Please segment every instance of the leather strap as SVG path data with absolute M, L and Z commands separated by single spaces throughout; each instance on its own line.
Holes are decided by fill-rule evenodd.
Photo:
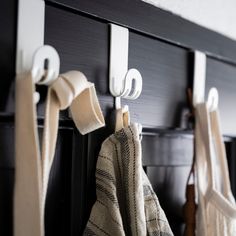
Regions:
M 94 84 L 88 82 L 86 78 L 81 72 L 73 71 L 67 73 L 60 75 L 58 79 L 49 87 L 46 104 L 45 119 L 42 144 L 42 154 L 40 153 L 38 132 L 37 125 L 37 119 L 36 106 L 34 102 L 34 98 L 35 86 L 32 78 L 31 73 L 19 75 L 16 81 L 16 114 L 15 123 L 16 127 L 15 136 L 15 155 L 16 159 L 15 164 L 14 217 L 14 236 L 44 236 L 44 212 L 47 188 L 50 171 L 54 156 L 58 129 L 59 111 L 70 107 L 73 119 L 77 127 L 82 134 L 85 134 L 104 126 L 104 120 L 95 91 Z

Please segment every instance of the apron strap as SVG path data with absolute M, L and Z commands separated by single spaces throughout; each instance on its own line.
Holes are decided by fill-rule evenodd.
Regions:
M 215 182 L 214 184 L 215 179 L 213 176 L 214 170 L 212 169 L 216 167 L 212 164 L 213 149 L 212 151 L 212 138 L 211 129 L 207 107 L 208 106 L 204 103 L 202 104 L 198 104 L 196 108 L 196 116 L 195 129 L 196 155 L 197 173 L 196 173 L 198 177 L 201 190 L 204 192 L 209 188 L 215 188 Z M 206 181 L 206 175 L 207 173 L 207 178 L 208 184 Z M 207 172 L 206 170 L 207 167 Z
M 70 107 L 73 119 L 78 129 L 84 134 L 104 126 L 104 119 L 97 98 L 95 89 L 93 84 L 88 82 L 86 78 L 82 73 L 76 71 L 72 71 L 62 75 L 49 87 L 46 104 L 45 117 L 42 145 L 42 156 L 40 153 L 37 123 L 36 106 L 34 102 L 34 98 L 35 86 L 32 78 L 31 73 L 19 75 L 16 81 L 16 116 L 15 123 L 16 127 L 15 140 L 15 179 L 14 202 L 14 236 L 44 236 L 44 212 L 47 188 L 50 171 L 54 156 L 58 129 L 59 111 Z
M 230 183 L 229 173 L 225 147 L 222 135 L 221 136 L 222 133 L 220 127 L 219 115 L 218 111 L 214 111 L 210 113 L 210 117 L 212 130 L 213 143 L 215 144 L 214 147 L 216 150 L 217 155 L 215 156 L 219 158 L 220 163 L 222 178 L 224 180 L 223 187 L 223 192 L 225 197 L 232 200 L 231 198 L 233 197 L 232 194 Z
M 216 180 L 217 178 L 216 173 L 216 169 L 215 160 L 219 161 L 219 166 L 222 176 L 221 176 L 224 181 L 223 185 L 223 194 L 226 198 L 231 199 L 232 195 L 230 184 L 226 154 L 225 147 L 222 136 L 219 124 L 219 116 L 217 111 L 210 112 L 207 107 L 207 103 L 197 105 L 196 112 L 196 157 L 197 169 L 200 187 L 203 192 L 210 188 L 216 189 Z M 206 186 L 205 174 L 204 174 L 207 168 L 208 179 L 208 183 Z M 201 172 L 204 171 L 204 173 Z

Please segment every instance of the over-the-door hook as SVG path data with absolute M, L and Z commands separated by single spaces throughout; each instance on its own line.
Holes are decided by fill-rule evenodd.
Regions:
M 35 83 L 47 85 L 49 85 L 58 77 L 59 73 L 60 64 L 60 60 L 59 56 L 57 52 L 53 47 L 48 45 L 44 45 L 37 50 L 33 58 L 33 63 L 31 72 Z M 45 62 L 47 59 L 47 68 L 45 68 Z
M 198 51 L 194 51 L 194 61 L 193 90 L 193 105 L 196 106 L 197 104 L 205 102 L 205 94 L 206 74 L 206 55 L 202 52 Z M 217 109 L 218 105 L 218 96 L 219 98 L 218 92 L 216 88 L 211 88 L 208 94 L 207 105 L 210 111 L 213 111 Z
M 138 98 L 142 91 L 142 77 L 140 73 L 137 69 L 132 68 L 131 70 L 130 68 L 126 74 L 124 81 L 124 90 L 120 97 L 123 97 L 129 99 L 134 99 Z M 134 83 L 134 86 L 132 86 L 132 83 Z
M 110 72 L 109 76 L 110 78 L 109 85 L 111 94 L 116 97 L 123 97 L 129 99 L 135 99 L 141 94 L 142 88 L 142 77 L 140 73 L 137 69 L 132 69 L 128 70 L 128 53 L 129 37 L 129 33 L 128 29 L 117 25 L 111 24 L 110 52 Z M 117 101 L 119 102 L 119 98 Z
M 59 73 L 59 68 L 60 62 L 58 54 L 54 48 L 50 46 L 44 46 L 45 6 L 45 1 L 39 0 L 19 0 L 18 3 L 17 37 L 16 56 L 16 74 L 22 74 L 31 71 L 33 78 L 35 83 L 45 84 L 47 85 L 53 82 L 57 77 Z M 48 67 L 45 71 L 45 60 L 48 60 Z M 21 77 L 18 75 L 17 79 Z M 29 41 L 29 36 L 30 38 L 30 44 Z

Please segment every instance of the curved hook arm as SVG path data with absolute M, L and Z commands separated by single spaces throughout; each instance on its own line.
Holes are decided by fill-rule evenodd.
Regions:
M 207 104 L 208 108 L 210 111 L 211 112 L 212 112 L 216 110 L 218 106 L 219 96 L 218 91 L 217 89 L 213 87 L 214 88 L 211 88 L 208 94 Z
M 34 79 L 34 82 L 40 84 L 49 85 L 57 78 L 59 74 L 60 60 L 59 56 L 57 52 L 52 46 L 46 45 L 41 47 L 35 52 L 35 54 L 33 60 L 33 64 L 31 72 Z M 44 64 L 45 66 L 45 60 L 48 60 L 48 67 L 45 71 Z M 42 80 L 43 76 L 45 78 Z
M 115 97 L 115 106 L 117 110 L 120 109 L 121 109 L 121 97 L 123 97 L 129 99 L 134 99 L 138 98 L 142 91 L 142 77 L 140 73 L 137 69 L 130 69 L 126 74 L 124 81 L 123 90 L 120 96 Z M 128 107 L 127 105 L 123 107 L 123 111 L 128 109 Z M 133 92 L 132 89 L 132 82 L 134 81 Z
M 133 68 L 133 69 L 128 70 L 128 71 L 126 74 L 124 81 L 124 86 L 123 90 L 121 94 L 121 97 L 123 97 L 127 99 L 135 99 L 139 97 L 142 91 L 142 77 L 139 71 L 138 70 Z M 132 87 L 132 83 L 133 81 L 134 85 Z

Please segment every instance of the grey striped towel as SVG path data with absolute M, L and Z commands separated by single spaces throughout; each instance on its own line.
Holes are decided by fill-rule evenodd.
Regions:
M 149 181 L 142 167 L 141 147 L 141 143 L 138 124 L 132 124 L 124 128 L 112 135 L 104 141 L 98 159 L 96 169 L 96 189 L 97 199 L 92 209 L 89 220 L 87 224 L 83 235 L 91 235 L 104 236 L 102 235 L 119 236 L 127 235 L 134 236 L 142 236 L 146 235 L 155 236 L 169 236 L 173 235 L 164 212 L 160 205 L 157 197 L 153 190 Z

